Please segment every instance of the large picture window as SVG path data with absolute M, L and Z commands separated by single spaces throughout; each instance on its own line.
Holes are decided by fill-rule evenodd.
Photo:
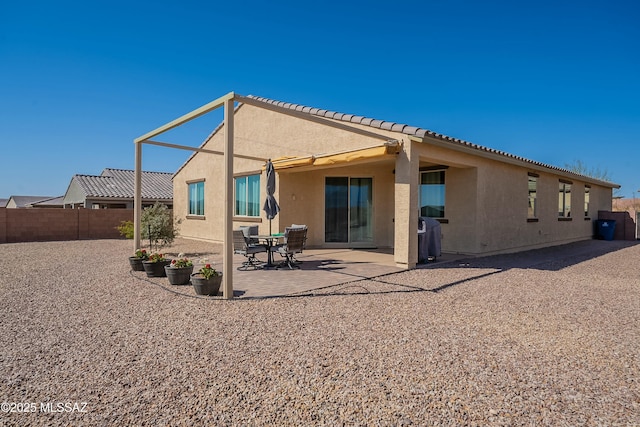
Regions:
M 193 182 L 188 184 L 188 214 L 191 215 L 204 216 L 204 181 L 199 181 L 197 182 Z
M 244 176 L 234 178 L 235 190 L 235 202 L 234 215 L 239 216 L 260 217 L 260 174 Z
M 445 170 L 440 170 L 438 171 L 431 171 L 421 172 L 420 191 L 420 215 L 426 217 L 441 218 L 445 217 Z

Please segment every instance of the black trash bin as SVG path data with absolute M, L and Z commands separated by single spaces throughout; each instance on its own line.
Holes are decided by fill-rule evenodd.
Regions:
M 615 230 L 616 222 L 615 220 L 596 220 L 596 237 L 601 240 L 608 240 L 610 241 L 614 239 L 614 234 Z

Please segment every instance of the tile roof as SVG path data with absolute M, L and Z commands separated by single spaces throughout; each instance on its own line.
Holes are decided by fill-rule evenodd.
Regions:
M 610 183 L 582 175 L 577 174 L 566 169 L 532 160 L 502 151 L 486 147 L 462 140 L 434 132 L 430 130 L 399 123 L 381 120 L 326 110 L 254 96 L 250 94 L 246 97 L 283 108 L 340 121 L 348 122 L 400 133 L 411 136 L 422 138 L 428 137 L 440 140 L 455 146 L 460 146 L 469 149 L 500 156 L 506 159 L 511 159 L 520 162 L 554 170 L 564 174 L 585 177 L 592 181 L 602 182 L 616 186 L 616 184 Z
M 20 208 L 27 207 L 32 204 L 52 199 L 56 196 L 20 196 L 12 195 L 10 199 L 12 199 L 16 206 Z
M 134 198 L 134 193 L 135 171 L 131 170 L 114 169 L 106 168 L 100 176 L 90 175 L 75 175 L 73 178 L 88 197 L 119 198 Z M 173 192 L 172 173 L 162 172 L 154 172 L 142 171 L 142 199 L 173 199 Z

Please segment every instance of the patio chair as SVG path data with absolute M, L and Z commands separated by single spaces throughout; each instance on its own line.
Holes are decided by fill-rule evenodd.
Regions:
M 294 264 L 293 259 L 294 254 L 298 253 L 302 253 L 304 241 L 306 234 L 306 229 L 299 228 L 295 229 L 290 229 L 288 232 L 286 244 L 274 246 L 271 249 L 272 252 L 276 252 L 286 258 L 277 268 L 282 268 L 287 267 L 290 269 L 295 269 L 300 268 L 299 266 Z
M 301 250 L 296 253 L 302 253 L 303 250 L 306 249 L 307 231 L 307 227 L 306 225 L 298 224 L 292 224 L 291 226 L 287 227 L 285 227 L 284 237 L 284 241 L 286 244 L 289 231 L 293 229 L 303 229 L 305 230 L 303 243 L 302 248 Z M 293 257 L 292 255 L 293 262 L 299 263 L 303 262 L 296 258 L 294 253 Z
M 267 246 L 255 244 L 249 244 L 242 230 L 233 230 L 233 242 L 234 254 L 239 254 L 244 256 L 248 259 L 242 263 L 238 270 L 245 271 L 251 268 L 256 269 L 260 267 L 263 262 L 256 258 L 256 254 L 263 252 L 267 253 Z
M 256 238 L 252 238 L 249 236 L 254 236 L 258 235 L 259 227 L 256 225 L 253 225 L 249 226 L 241 226 L 238 228 L 243 231 L 244 235 L 247 240 L 248 244 L 256 244 L 260 241 Z

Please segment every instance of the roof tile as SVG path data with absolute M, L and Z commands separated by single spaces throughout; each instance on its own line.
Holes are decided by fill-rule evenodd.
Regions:
M 78 184 L 84 192 L 86 196 L 94 197 L 133 198 L 134 194 L 135 171 L 131 170 L 111 169 L 106 168 L 100 176 L 88 175 L 75 175 L 73 178 Z M 142 199 L 173 199 L 173 192 L 172 173 L 160 172 L 152 172 L 142 171 Z

